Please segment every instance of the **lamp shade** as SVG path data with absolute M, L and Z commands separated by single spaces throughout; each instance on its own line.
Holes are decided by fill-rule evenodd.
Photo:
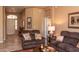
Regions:
M 48 31 L 55 31 L 55 26 L 48 26 Z

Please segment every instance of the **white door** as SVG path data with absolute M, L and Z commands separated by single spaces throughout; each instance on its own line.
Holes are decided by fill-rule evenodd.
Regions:
M 10 35 L 15 34 L 15 20 L 11 19 L 7 19 L 7 34 Z

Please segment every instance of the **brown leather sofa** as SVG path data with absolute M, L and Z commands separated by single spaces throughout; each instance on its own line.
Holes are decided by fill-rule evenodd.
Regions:
M 20 37 L 22 41 L 22 45 L 23 49 L 27 49 L 39 47 L 42 45 L 40 44 L 45 44 L 45 38 L 44 40 L 43 36 L 41 40 L 36 40 L 35 37 L 35 33 L 40 33 L 40 31 L 38 30 L 23 30 L 22 32 L 21 30 Z M 30 33 L 30 35 L 32 39 L 33 40 L 25 40 L 22 34 L 24 33 Z
M 53 39 L 51 41 L 50 46 L 54 47 L 57 51 L 62 52 L 79 52 L 79 47 L 78 49 L 77 45 L 79 41 L 79 33 L 75 32 L 63 31 L 62 30 L 61 35 L 64 36 L 63 41 L 64 42 L 59 42 Z

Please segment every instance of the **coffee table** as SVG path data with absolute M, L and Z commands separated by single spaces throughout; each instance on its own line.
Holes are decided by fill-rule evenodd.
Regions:
M 56 52 L 56 49 L 50 46 L 41 46 L 41 51 L 44 52 Z

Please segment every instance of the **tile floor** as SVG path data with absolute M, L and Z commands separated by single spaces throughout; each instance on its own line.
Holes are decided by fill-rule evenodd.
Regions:
M 0 52 L 7 52 L 11 51 L 20 50 L 22 49 L 21 44 L 21 42 L 18 36 L 19 35 L 8 35 L 7 38 L 4 43 L 0 44 Z

